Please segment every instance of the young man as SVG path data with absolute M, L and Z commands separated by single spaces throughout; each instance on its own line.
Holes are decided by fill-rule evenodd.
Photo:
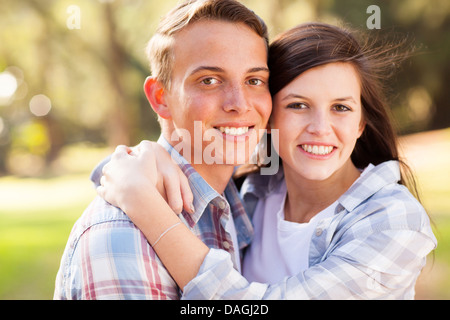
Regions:
M 271 111 L 271 99 L 268 87 L 267 49 L 268 43 L 266 26 L 251 10 L 234 0 L 198 0 L 181 3 L 162 20 L 156 33 L 149 43 L 148 54 L 153 75 L 146 80 L 144 90 L 153 109 L 158 115 L 163 133 L 158 142 L 169 152 L 188 178 L 194 197 L 195 212 L 191 214 L 184 212 L 179 217 L 208 247 L 225 249 L 231 254 L 236 268 L 239 269 L 239 251 L 249 243 L 252 233 L 252 228 L 231 178 L 235 165 L 239 162 L 234 155 L 245 155 L 243 161 L 247 160 L 260 137 L 259 133 L 265 128 Z M 55 299 L 179 299 L 179 289 L 143 235 L 122 211 L 97 196 L 74 226 L 64 253 L 56 282 Z M 101 164 L 93 173 L 94 181 L 98 186 L 102 168 Z M 215 148 L 209 147 L 213 139 Z

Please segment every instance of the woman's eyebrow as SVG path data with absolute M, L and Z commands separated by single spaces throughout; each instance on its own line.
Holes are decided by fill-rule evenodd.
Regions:
M 282 99 L 283 100 L 292 99 L 290 98 L 295 98 L 304 100 L 308 100 L 308 98 L 301 95 L 290 93 L 292 94 L 289 94 Z
M 348 101 L 352 102 L 356 104 L 356 102 L 354 98 L 352 96 L 348 96 L 348 97 L 337 98 L 333 100 L 336 101 Z
M 308 98 L 304 96 L 298 94 L 294 94 L 292 93 L 287 95 L 281 100 L 285 100 L 289 99 L 294 98 L 305 100 L 308 100 Z M 333 99 L 333 101 L 348 101 L 352 102 L 356 104 L 356 103 L 355 99 L 351 96 L 347 96 L 349 97 L 342 97 Z

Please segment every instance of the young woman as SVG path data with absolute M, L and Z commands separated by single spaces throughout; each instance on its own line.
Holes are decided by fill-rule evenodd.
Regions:
M 396 135 L 391 125 L 382 85 L 384 72 L 401 60 L 399 55 L 360 45 L 351 32 L 328 24 L 310 23 L 294 28 L 282 34 L 271 44 L 269 53 L 270 87 L 273 98 L 273 112 L 269 125 L 272 130 L 278 130 L 280 144 L 275 147 L 282 160 L 282 169 L 274 176 L 265 176 L 254 173 L 248 176 L 241 191 L 253 220 L 255 232 L 252 244 L 245 254 L 241 274 L 234 269 L 229 255 L 222 250 L 206 248 L 186 229 L 156 190 L 155 184 L 157 173 L 145 167 L 154 162 L 156 154 L 149 143 L 141 144 L 142 153 L 133 156 L 126 147 L 118 148 L 113 161 L 104 173 L 108 177 L 98 192 L 108 201 L 121 207 L 144 233 L 173 277 L 184 291 L 184 298 L 192 299 L 413 299 L 416 280 L 430 251 L 437 245 L 424 209 L 407 188 L 407 167 L 399 160 Z M 117 180 L 121 176 L 127 176 L 126 184 L 105 182 Z M 141 172 L 148 172 L 149 177 L 143 179 Z M 132 183 L 139 178 L 139 186 Z

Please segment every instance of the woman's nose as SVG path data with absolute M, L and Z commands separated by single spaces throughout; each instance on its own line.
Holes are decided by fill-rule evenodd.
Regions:
M 324 136 L 329 134 L 332 130 L 332 127 L 331 122 L 329 116 L 325 111 L 321 110 L 316 110 L 312 115 L 308 126 L 307 129 L 309 133 L 316 135 Z

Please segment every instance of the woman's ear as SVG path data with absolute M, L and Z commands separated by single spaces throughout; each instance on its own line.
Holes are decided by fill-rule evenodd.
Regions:
M 366 126 L 366 121 L 363 119 L 361 119 L 361 120 L 358 133 L 358 139 L 360 138 L 364 131 Z
M 171 114 L 169 109 L 166 103 L 165 94 L 164 88 L 160 82 L 153 77 L 147 77 L 144 84 L 144 91 L 149 102 L 153 110 L 162 118 L 167 119 L 171 118 Z

